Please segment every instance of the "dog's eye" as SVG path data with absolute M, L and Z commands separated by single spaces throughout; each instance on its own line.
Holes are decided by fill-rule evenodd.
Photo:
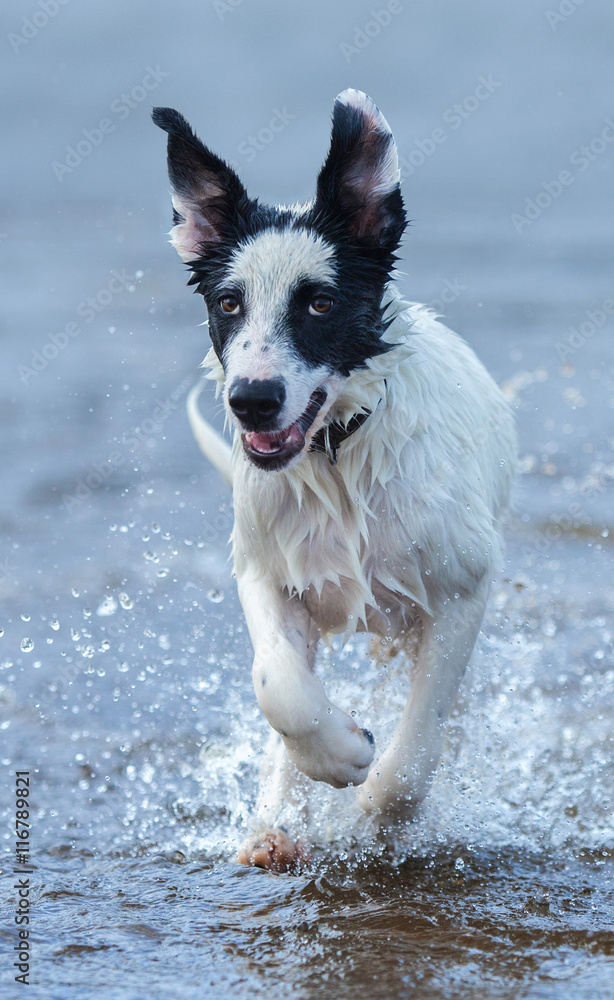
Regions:
M 311 301 L 309 305 L 309 313 L 312 315 L 321 315 L 329 312 L 333 304 L 333 300 L 329 296 L 323 295 L 316 295 Z
M 229 295 L 223 297 L 219 300 L 219 304 L 223 312 L 230 315 L 237 315 L 240 310 L 240 300 L 235 296 Z

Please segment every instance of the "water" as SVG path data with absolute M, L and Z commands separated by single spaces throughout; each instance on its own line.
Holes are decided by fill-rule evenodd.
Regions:
M 611 9 L 595 0 L 557 21 L 558 6 L 410 3 L 349 63 L 342 50 L 372 18 L 369 4 L 315 2 L 304 10 L 277 3 L 222 8 L 189 0 L 176 9 L 110 0 L 103 6 L 66 4 L 24 44 L 9 40 L 38 8 L 15 2 L 4 5 L 2 78 L 9 153 L 2 168 L 3 356 L 0 593 L 0 750 L 6 869 L 12 864 L 14 771 L 31 770 L 33 962 L 29 995 L 54 1000 L 96 996 L 117 1000 L 268 996 L 380 998 L 614 998 L 614 766 L 612 317 L 612 144 L 581 169 L 576 151 L 598 138 L 612 112 Z M 510 393 L 518 416 L 523 471 L 507 533 L 508 555 L 448 732 L 445 754 L 422 812 L 407 828 L 379 832 L 356 809 L 352 792 L 312 786 L 304 834 L 313 846 L 311 868 L 299 876 L 277 876 L 234 865 L 234 853 L 249 827 L 266 727 L 255 706 L 249 678 L 250 649 L 227 559 L 231 499 L 191 441 L 183 405 L 207 346 L 201 303 L 186 291 L 181 267 L 164 241 L 169 219 L 162 136 L 147 120 L 151 103 L 178 107 L 217 151 L 236 162 L 250 190 L 271 201 L 309 197 L 326 148 L 331 98 L 348 84 L 364 88 L 381 104 L 410 167 L 403 187 L 413 223 L 405 246 L 401 289 L 407 297 L 437 301 Z M 385 742 L 407 686 L 399 665 L 374 665 L 362 638 L 319 659 L 330 694 Z M 13 997 L 14 896 L 5 875 L 0 982 Z M 574 178 L 529 225 L 511 221 L 566 168 Z M 114 127 L 68 174 L 53 168 L 106 116 Z M 243 144 L 267 125 L 276 109 L 288 115 L 286 127 L 252 156 Z M 473 96 L 480 77 L 500 84 L 453 128 L 453 105 Z M 444 129 L 445 139 L 419 163 L 434 128 Z M 210 399 L 210 418 L 222 426 L 220 406 Z

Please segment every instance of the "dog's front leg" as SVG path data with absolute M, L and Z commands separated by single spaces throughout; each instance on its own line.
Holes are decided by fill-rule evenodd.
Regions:
M 305 605 L 296 597 L 289 598 L 277 589 L 272 581 L 247 569 L 238 578 L 239 594 L 254 649 L 253 681 L 258 704 L 271 725 L 281 736 L 291 760 L 300 771 L 315 780 L 325 781 L 337 788 L 364 782 L 373 757 L 373 736 L 329 701 L 321 683 L 313 671 L 317 634 Z
M 359 803 L 366 812 L 378 811 L 387 815 L 405 818 L 411 815 L 424 797 L 441 753 L 445 724 L 454 702 L 481 625 L 489 586 L 484 583 L 473 598 L 449 600 L 433 618 L 424 617 L 410 693 L 402 716 L 390 745 L 373 767 L 359 795 Z

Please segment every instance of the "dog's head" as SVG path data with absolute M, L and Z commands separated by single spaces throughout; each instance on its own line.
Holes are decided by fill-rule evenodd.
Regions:
M 396 146 L 388 124 L 374 103 L 360 91 L 346 90 L 335 100 L 330 150 L 318 178 L 315 200 L 305 206 L 292 209 L 267 207 L 250 198 L 235 172 L 198 140 L 183 117 L 173 109 L 159 108 L 153 111 L 154 122 L 168 133 L 168 162 L 174 213 L 171 241 L 192 272 L 191 281 L 206 300 L 212 344 L 225 373 L 224 401 L 239 431 L 247 458 L 262 469 L 277 470 L 299 460 L 331 411 L 346 379 L 371 357 L 389 349 L 382 337 L 386 324 L 382 315 L 382 298 L 406 222 L 399 186 L 400 176 Z

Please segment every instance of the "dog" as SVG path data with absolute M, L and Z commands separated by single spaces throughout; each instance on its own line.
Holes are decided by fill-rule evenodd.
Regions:
M 260 796 L 260 828 L 238 855 L 242 862 L 284 871 L 301 862 L 308 848 L 277 825 L 283 804 L 301 774 L 336 787 L 356 786 L 364 812 L 392 819 L 410 817 L 424 798 L 441 753 L 444 728 L 481 625 L 491 580 L 501 555 L 501 520 L 508 502 L 516 454 L 514 420 L 504 396 L 468 345 L 424 306 L 402 300 L 393 282 L 397 253 L 406 225 L 396 144 L 387 121 L 368 95 L 349 88 L 334 100 L 330 149 L 318 177 L 315 198 L 304 206 L 268 207 L 250 198 L 235 171 L 208 149 L 175 109 L 154 108 L 153 122 L 168 133 L 168 162 L 173 208 L 171 242 L 191 272 L 189 283 L 205 298 L 212 347 L 204 363 L 221 394 L 234 437 L 232 448 L 202 419 L 197 406 L 198 387 L 189 395 L 188 414 L 201 449 L 232 487 L 235 513 L 232 548 L 239 593 L 254 650 L 253 681 L 258 704 L 273 730 Z M 410 694 L 393 737 L 375 765 L 372 733 L 330 702 L 313 666 L 319 639 L 364 630 L 408 652 L 412 674 Z

